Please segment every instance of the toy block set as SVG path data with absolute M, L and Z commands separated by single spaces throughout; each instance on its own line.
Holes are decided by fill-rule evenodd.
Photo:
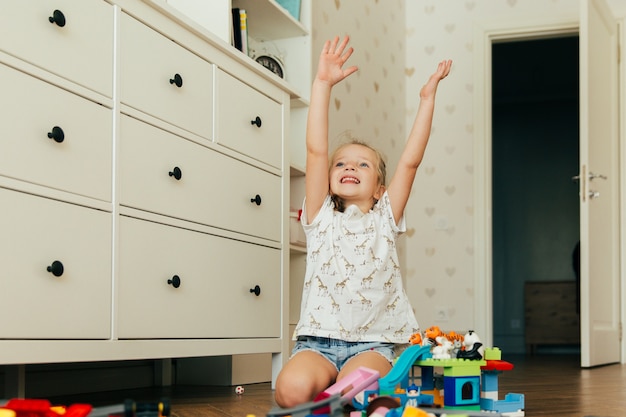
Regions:
M 498 390 L 498 376 L 503 372 L 513 370 L 513 364 L 502 360 L 500 348 L 484 348 L 476 332 L 470 331 L 461 336 L 451 332 L 446 334 L 437 327 L 431 327 L 422 334 L 413 335 L 408 346 L 395 361 L 390 371 L 382 378 L 376 370 L 361 367 L 322 392 L 311 402 L 289 409 L 276 408 L 269 411 L 266 417 L 304 417 L 313 416 L 344 417 L 347 408 L 353 409 L 349 417 L 438 417 L 451 415 L 471 417 L 524 416 L 524 394 L 510 393 L 500 400 Z M 0 403 L 0 417 L 168 417 L 171 413 L 168 399 L 152 403 L 138 403 L 128 400 L 123 404 L 99 408 L 84 404 L 77 404 L 66 407 L 52 406 L 47 400 L 13 399 L 4 404 Z
M 412 337 L 409 345 L 396 360 L 388 374 L 381 378 L 377 372 L 366 368 L 360 368 L 318 395 L 314 401 L 291 409 L 272 409 L 267 417 L 325 415 L 332 417 L 343 417 L 347 406 L 352 407 L 351 417 L 418 417 L 455 415 L 471 417 L 486 416 L 492 417 L 501 416 L 513 417 L 524 416 L 524 394 L 510 393 L 500 400 L 498 390 L 498 377 L 502 372 L 513 370 L 513 364 L 502 360 L 500 348 L 484 348 L 476 332 L 470 331 L 463 335 L 458 335 L 453 332 L 446 334 L 434 325 L 422 334 L 417 334 Z

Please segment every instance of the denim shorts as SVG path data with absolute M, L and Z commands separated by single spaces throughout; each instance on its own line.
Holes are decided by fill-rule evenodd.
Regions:
M 369 351 L 374 351 L 380 354 L 392 364 L 396 356 L 395 344 L 382 342 L 349 342 L 341 340 L 323 337 L 305 336 L 299 336 L 292 351 L 292 357 L 299 352 L 308 350 L 316 352 L 320 354 L 332 363 L 339 372 L 349 359 L 361 353 Z

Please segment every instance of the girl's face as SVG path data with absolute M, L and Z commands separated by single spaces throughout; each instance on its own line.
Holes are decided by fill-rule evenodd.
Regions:
M 366 206 L 368 210 L 374 204 L 374 200 L 379 200 L 385 188 L 380 183 L 378 172 L 378 166 L 379 162 L 376 152 L 366 146 L 355 144 L 349 144 L 338 150 L 331 162 L 329 176 L 331 193 L 345 200 L 346 204 L 354 204 Z

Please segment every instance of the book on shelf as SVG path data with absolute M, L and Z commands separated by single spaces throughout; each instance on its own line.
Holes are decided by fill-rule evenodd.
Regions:
M 247 19 L 247 14 L 245 9 L 239 9 L 240 17 L 240 22 L 241 40 L 242 46 L 241 51 L 248 56 L 249 52 L 248 42 Z
M 232 8 L 232 43 L 235 48 L 241 51 L 247 55 L 249 49 L 248 45 L 247 22 L 247 14 L 245 9 L 237 8 Z
M 242 51 L 241 34 L 241 28 L 240 23 L 241 21 L 239 8 L 232 8 L 232 30 L 233 46 L 239 50 Z

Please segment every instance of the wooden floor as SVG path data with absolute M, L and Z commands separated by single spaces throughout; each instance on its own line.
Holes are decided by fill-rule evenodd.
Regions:
M 577 417 L 582 416 L 607 417 L 626 417 L 626 365 L 611 365 L 590 369 L 581 369 L 579 365 L 579 357 L 571 355 L 547 355 L 545 356 L 514 356 L 502 358 L 516 365 L 514 369 L 501 375 L 499 381 L 500 398 L 510 392 L 525 394 L 525 416 Z M 242 396 L 236 395 L 232 387 L 216 387 L 180 386 L 102 393 L 51 399 L 58 404 L 69 404 L 79 402 L 87 402 L 97 407 L 120 403 L 129 398 L 139 401 L 154 401 L 166 396 L 171 400 L 172 417 L 245 417 L 250 414 L 262 417 L 275 405 L 271 388 L 269 383 L 246 385 Z

